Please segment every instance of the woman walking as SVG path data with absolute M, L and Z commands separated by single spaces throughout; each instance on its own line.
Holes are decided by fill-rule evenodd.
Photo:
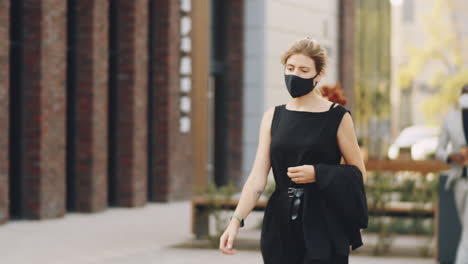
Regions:
M 261 122 L 258 148 L 252 170 L 243 188 L 239 202 L 229 224 L 220 239 L 220 250 L 226 254 L 234 254 L 233 244 L 240 228 L 244 221 L 255 205 L 265 188 L 269 171 L 272 167 L 276 187 L 266 206 L 260 242 L 263 260 L 265 264 L 348 263 L 349 247 L 355 248 L 361 246 L 360 234 L 356 227 L 367 225 L 367 208 L 363 201 L 363 187 L 358 190 L 359 182 L 363 184 L 366 176 L 364 163 L 359 148 L 350 111 L 341 105 L 329 101 L 323 98 L 316 86 L 325 73 L 327 61 L 325 50 L 316 42 L 308 38 L 294 42 L 283 55 L 281 61 L 284 66 L 285 87 L 292 98 L 288 103 L 272 107 L 265 112 Z M 347 165 L 339 166 L 342 155 Z M 357 182 L 355 175 L 360 178 Z

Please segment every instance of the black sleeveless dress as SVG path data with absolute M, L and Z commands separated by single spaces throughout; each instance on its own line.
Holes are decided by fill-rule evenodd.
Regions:
M 311 205 L 315 212 L 312 220 L 307 223 L 302 223 L 302 214 L 295 220 L 291 220 L 290 214 L 291 202 L 287 192 L 288 187 L 303 187 L 304 184 L 293 183 L 287 175 L 288 167 L 303 165 L 313 165 L 318 163 L 339 164 L 342 155 L 338 145 L 336 136 L 340 122 L 345 113 L 350 111 L 341 105 L 333 103 L 328 111 L 322 112 L 314 112 L 290 110 L 286 109 L 285 104 L 276 106 L 271 127 L 270 159 L 276 187 L 269 199 L 265 209 L 261 233 L 260 245 L 263 259 L 265 264 L 286 263 L 290 264 L 329 263 L 348 263 L 349 245 L 335 245 L 329 235 L 326 222 L 320 210 L 320 194 L 313 183 L 309 183 L 314 191 L 309 195 L 316 203 Z M 306 249 L 304 241 L 303 225 L 312 225 L 310 237 L 313 241 L 307 245 L 315 245 Z M 303 211 L 301 206 L 299 212 Z

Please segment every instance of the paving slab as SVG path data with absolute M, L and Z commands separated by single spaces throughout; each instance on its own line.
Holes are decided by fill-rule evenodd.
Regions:
M 99 213 L 88 214 L 80 213 L 69 213 L 63 218 L 48 220 L 13 220 L 4 225 L 0 226 L 0 263 L 5 264 L 141 264 L 169 264 L 210 263 L 237 264 L 262 263 L 260 251 L 241 250 L 233 256 L 224 255 L 217 250 L 209 249 L 191 249 L 174 247 L 193 239 L 190 228 L 191 218 L 191 207 L 189 201 L 164 203 L 151 203 L 139 208 L 111 208 Z M 351 264 L 384 264 L 399 263 L 424 264 L 435 263 L 433 259 L 404 258 L 380 258 L 364 256 L 352 256 L 350 260 Z M 246 231 L 238 235 L 247 238 L 256 236 L 254 231 Z M 253 215 L 247 227 L 253 228 L 255 224 Z

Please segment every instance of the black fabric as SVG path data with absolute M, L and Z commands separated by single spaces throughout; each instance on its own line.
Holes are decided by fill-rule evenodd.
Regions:
M 356 166 L 343 164 L 344 165 L 328 164 L 317 164 L 315 167 L 317 187 L 327 203 L 324 209 L 328 218 L 337 217 L 343 221 L 348 235 L 349 242 L 354 250 L 363 245 L 360 228 L 367 228 L 368 222 L 368 213 L 367 202 L 362 175 L 361 171 Z M 335 223 L 339 224 L 340 222 L 336 220 L 329 219 L 329 223 Z M 330 225 L 332 231 L 340 227 Z M 305 190 L 305 198 L 307 202 L 307 187 Z M 345 242 L 347 238 L 340 238 L 344 240 L 340 244 Z M 339 235 L 334 238 L 340 239 Z
M 311 92 L 315 87 L 317 83 L 315 83 L 315 79 L 318 75 L 318 72 L 314 77 L 310 78 L 303 78 L 296 75 L 284 75 L 285 81 L 286 86 L 288 91 L 292 97 L 299 97 L 307 94 Z
M 337 255 L 332 252 L 330 260 L 308 260 L 305 258 L 306 254 L 306 248 L 304 240 L 296 239 L 298 240 L 294 240 L 294 246 L 296 249 L 296 253 L 293 259 L 286 263 L 312 264 L 348 264 L 349 255 Z M 294 237 L 300 237 L 304 234 L 303 225 L 300 221 L 296 221 L 292 223 L 292 232 Z M 301 203 L 299 210 L 299 217 L 302 217 L 304 212 L 303 205 Z
M 467 143 L 468 141 L 468 109 L 462 109 L 462 117 L 464 132 L 465 138 Z M 462 177 L 466 178 L 467 176 L 467 167 L 465 166 L 464 165 L 463 170 Z
M 260 243 L 263 260 L 267 264 L 280 264 L 343 263 L 347 263 L 350 247 L 350 236 L 348 232 L 347 223 L 340 218 L 341 212 L 329 206 L 329 202 L 325 192 L 320 191 L 316 183 L 301 184 L 292 182 L 287 175 L 287 169 L 292 166 L 325 164 L 332 165 L 339 165 L 342 156 L 337 141 L 337 130 L 344 114 L 350 111 L 340 105 L 333 107 L 324 112 L 312 112 L 289 110 L 283 105 L 276 106 L 271 127 L 270 159 L 276 187 L 267 203 L 263 220 Z M 288 187 L 305 188 L 299 216 L 296 220 L 291 220 L 290 213 L 292 199 L 288 197 Z

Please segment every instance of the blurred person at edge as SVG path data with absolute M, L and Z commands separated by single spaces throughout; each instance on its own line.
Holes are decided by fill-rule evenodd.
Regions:
M 468 185 L 467 168 L 466 164 L 468 164 L 466 148 L 468 140 L 468 84 L 465 84 L 462 89 L 461 94 L 458 100 L 459 108 L 448 113 L 442 122 L 438 145 L 436 151 L 436 158 L 446 162 L 451 166 L 447 172 L 448 178 L 445 188 L 447 190 L 453 188 L 456 206 L 459 218 L 463 229 L 457 252 L 455 264 L 468 264 L 468 194 Z M 447 149 L 449 143 L 451 143 L 452 149 Z

